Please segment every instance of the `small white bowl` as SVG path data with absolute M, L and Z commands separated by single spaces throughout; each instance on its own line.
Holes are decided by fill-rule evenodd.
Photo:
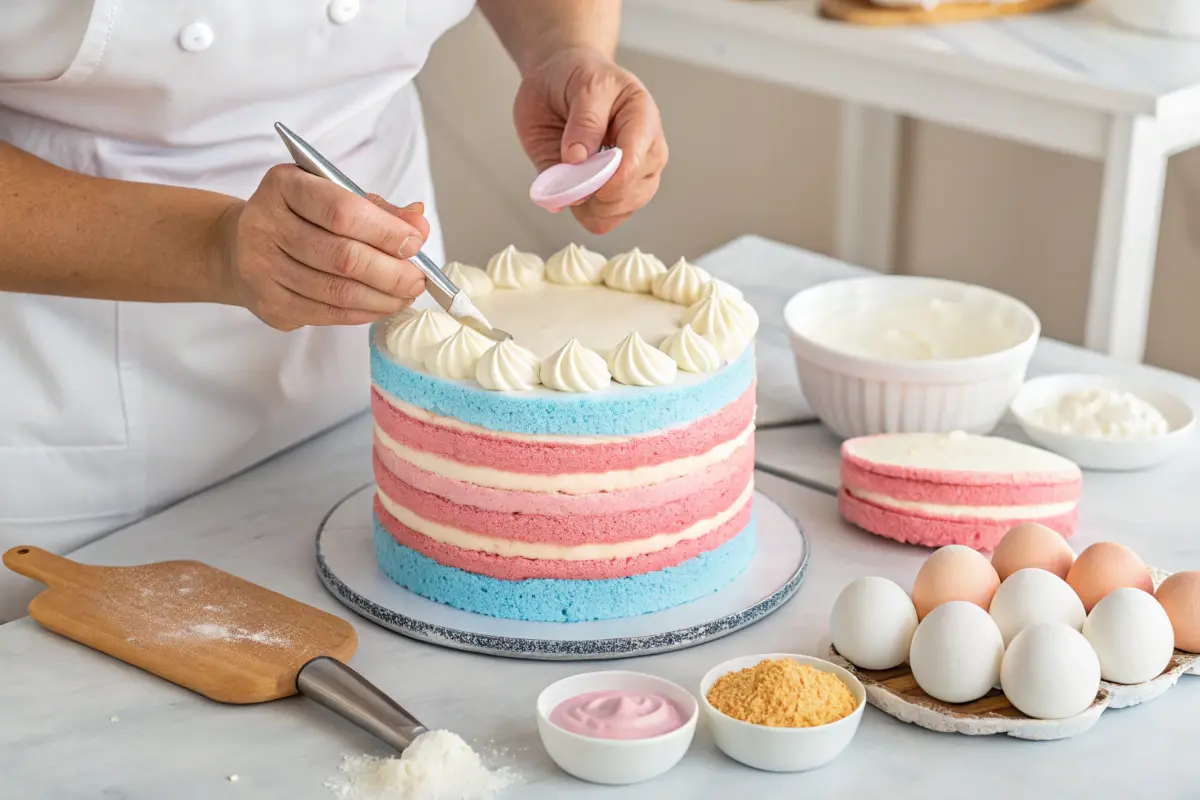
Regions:
M 1200 38 L 1200 5 L 1194 0 L 1108 0 L 1107 4 L 1110 12 L 1116 20 L 1129 27 L 1145 32 L 1159 35 L 1186 38 Z
M 1032 379 L 1026 383 L 1011 404 L 1011 412 L 1025 433 L 1034 443 L 1060 454 L 1086 469 L 1113 471 L 1128 471 L 1144 469 L 1163 463 L 1184 450 L 1195 428 L 1195 412 L 1185 401 L 1173 394 L 1138 383 L 1099 375 L 1077 374 L 1061 374 Z M 1103 439 L 1067 434 L 1043 426 L 1036 421 L 1036 415 L 1042 409 L 1057 402 L 1066 394 L 1089 389 L 1109 389 L 1131 393 L 1155 407 L 1167 420 L 1169 431 L 1166 435 L 1143 439 Z
M 990 433 L 1003 417 L 1023 381 L 1041 329 L 1038 317 L 1027 305 L 998 292 L 970 284 L 913 276 L 874 276 L 831 281 L 797 293 L 785 306 L 784 315 L 804 396 L 822 422 L 842 438 L 885 433 L 962 431 L 981 434 Z M 856 314 L 864 317 L 898 303 L 925 299 L 959 303 L 982 315 L 996 316 L 1013 329 L 1013 346 L 981 356 L 948 359 L 908 360 L 868 357 L 841 351 L 813 338 L 821 321 L 833 315 Z
M 731 758 L 755 769 L 777 772 L 796 772 L 815 769 L 831 762 L 847 748 L 857 731 L 866 703 L 866 693 L 863 684 L 849 671 L 828 661 L 811 656 L 791 654 L 763 654 L 738 658 L 722 663 L 708 672 L 701 681 L 700 690 L 701 704 L 711 725 L 716 745 Z M 718 678 L 729 673 L 752 667 L 764 660 L 789 659 L 835 675 L 849 688 L 858 704 L 849 716 L 829 724 L 807 728 L 783 728 L 753 724 L 732 718 L 714 708 L 707 700 L 707 694 Z
M 678 763 L 688 750 L 697 725 L 699 706 L 694 696 L 680 685 L 656 676 L 632 671 L 613 670 L 578 674 L 555 682 L 542 691 L 536 702 L 538 731 L 544 747 L 558 766 L 575 777 L 598 784 L 625 785 L 646 781 L 665 773 Z M 677 704 L 688 719 L 683 726 L 671 732 L 650 738 L 622 740 L 595 738 L 569 732 L 550 722 L 549 715 L 561 702 L 584 693 L 617 689 L 660 694 Z

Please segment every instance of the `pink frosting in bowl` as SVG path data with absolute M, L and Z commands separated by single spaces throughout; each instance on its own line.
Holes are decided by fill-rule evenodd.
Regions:
M 675 702 L 659 693 L 635 691 L 626 689 L 608 689 L 583 693 L 559 702 L 549 716 L 550 722 L 572 733 L 596 738 L 613 739 L 642 739 L 666 734 L 683 726 L 688 718 Z

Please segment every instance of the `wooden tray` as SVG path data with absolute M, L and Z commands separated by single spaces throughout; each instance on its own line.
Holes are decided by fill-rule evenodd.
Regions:
M 819 13 L 828 18 L 859 25 L 886 26 L 966 22 L 1039 12 L 1062 6 L 1074 5 L 1085 0 L 1024 0 L 1013 2 L 945 3 L 929 10 L 921 7 L 894 7 L 878 6 L 867 0 L 821 0 Z
M 1128 686 L 1102 682 L 1094 703 L 1081 714 L 1062 720 L 1040 720 L 1026 716 L 1014 707 L 999 689 L 994 689 L 981 699 L 965 704 L 949 704 L 932 698 L 919 688 L 907 663 L 887 671 L 860 670 L 843 657 L 831 644 L 828 659 L 854 673 L 864 684 L 868 702 L 880 710 L 902 721 L 935 731 L 975 735 L 1006 734 L 1015 738 L 1034 740 L 1050 740 L 1068 738 L 1084 732 L 1092 727 L 1106 708 L 1123 708 L 1157 698 L 1175 685 L 1180 676 L 1200 660 L 1200 656 L 1177 651 L 1161 676 L 1143 684 Z

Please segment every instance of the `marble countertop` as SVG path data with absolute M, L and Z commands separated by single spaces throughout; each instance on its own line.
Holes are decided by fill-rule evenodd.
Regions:
M 813 423 L 758 433 L 762 466 L 801 477 L 817 489 L 760 473 L 758 486 L 802 521 L 813 547 L 810 574 L 794 599 L 765 621 L 716 642 L 672 654 L 588 664 L 526 662 L 460 653 L 402 638 L 357 618 L 324 591 L 314 572 L 313 535 L 321 517 L 337 500 L 369 478 L 369 419 L 359 418 L 238 477 L 76 552 L 75 559 L 98 564 L 125 564 L 193 557 L 344 617 L 357 626 L 362 642 L 352 664 L 431 726 L 449 727 L 519 771 L 525 781 L 506 798 L 717 798 L 752 792 L 767 796 L 934 798 L 945 797 L 1008 798 L 1022 792 L 1035 797 L 1193 797 L 1200 771 L 1186 748 L 1200 707 L 1200 677 L 1185 676 L 1163 699 L 1132 709 L 1106 712 L 1095 728 L 1078 738 L 1052 743 L 934 734 L 868 709 L 852 748 L 827 768 L 794 776 L 750 771 L 719 754 L 703 724 L 686 759 L 658 781 L 618 790 L 588 785 L 558 772 L 538 744 L 532 704 L 541 687 L 568 674 L 598 668 L 629 668 L 653 672 L 694 688 L 709 666 L 740 654 L 786 651 L 819 654 L 830 604 L 851 578 L 876 573 L 909 584 L 925 552 L 859 532 L 840 521 L 826 484 L 836 475 L 836 443 Z M 323 782 L 335 774 L 342 754 L 383 753 L 382 745 L 301 697 L 246 708 L 219 705 L 43 630 L 27 618 L 0 627 L 0 797 L 146 800 L 237 797 L 311 799 L 331 797 Z M 1160 567 L 1176 570 L 1200 565 L 1200 538 L 1196 538 L 1185 486 L 1194 451 L 1173 464 L 1144 474 L 1085 477 L 1083 540 L 1118 536 Z M 836 263 L 748 236 L 703 260 L 716 272 L 753 263 L 756 270 L 804 271 L 808 262 L 823 270 L 805 278 L 837 277 Z M 1101 357 L 1047 343 L 1038 354 L 1038 369 L 1132 370 L 1194 388 L 1196 382 L 1138 367 L 1115 367 Z M 764 381 L 782 388 L 790 375 L 778 361 Z M 788 414 L 801 406 L 777 390 Z M 769 342 L 770 307 L 761 306 Z M 753 280 L 739 280 L 753 300 Z

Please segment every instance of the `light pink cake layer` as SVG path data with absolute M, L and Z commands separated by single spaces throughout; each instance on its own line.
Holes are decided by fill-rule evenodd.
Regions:
M 410 485 L 391 473 L 377 457 L 373 461 L 377 488 L 398 505 L 427 520 L 466 531 L 503 539 L 571 546 L 584 544 L 633 541 L 664 533 L 677 533 L 729 509 L 744 492 L 752 477 L 752 464 L 708 486 L 703 492 L 635 510 L 616 511 L 606 508 L 603 512 L 573 515 L 522 513 L 488 510 L 469 504 L 460 504 Z
M 935 469 L 880 463 L 863 458 L 855 453 L 855 447 L 875 438 L 886 437 L 891 434 L 881 434 L 871 437 L 861 437 L 843 442 L 841 449 L 843 463 L 848 463 L 864 471 L 884 477 L 891 477 L 912 481 L 965 486 L 992 486 L 1007 484 L 1020 486 L 1033 485 L 1073 484 L 1082 481 L 1082 474 L 1078 467 L 1063 470 L 1002 473 L 983 471 Z
M 430 423 L 411 417 L 386 401 L 376 389 L 372 390 L 372 413 L 377 424 L 390 437 L 408 447 L 464 463 L 524 474 L 599 473 L 659 464 L 705 453 L 739 436 L 752 424 L 755 411 L 755 386 L 751 386 L 739 399 L 710 415 L 683 426 L 650 435 L 608 442 L 577 444 L 560 441 L 541 441 L 531 438 L 510 438 L 497 434 L 477 432 Z
M 948 505 L 990 506 L 1041 505 L 1079 500 L 1081 495 L 1082 480 L 1053 483 L 1029 483 L 1016 481 L 987 484 L 939 483 L 927 478 L 899 477 L 883 474 L 864 468 L 854 461 L 843 459 L 841 469 L 842 486 L 888 496 L 900 500 Z
M 575 495 L 571 494 L 507 490 L 481 486 L 439 475 L 419 468 L 398 456 L 376 439 L 374 448 L 375 456 L 385 470 L 417 490 L 439 496 L 453 503 L 506 514 L 579 515 L 623 513 L 648 508 L 701 494 L 733 476 L 753 471 L 754 447 L 752 437 L 746 444 L 734 451 L 730 457 L 698 472 L 647 486 L 609 492 Z
M 846 520 L 872 533 L 906 543 L 935 547 L 951 544 L 960 544 L 985 552 L 993 551 L 1007 531 L 1020 522 L 1039 522 L 1059 532 L 1065 539 L 1075 532 L 1078 515 L 1078 507 L 1068 513 L 1056 516 L 1032 519 L 974 519 L 962 517 L 951 519 L 911 515 L 884 508 L 855 497 L 844 488 L 839 493 L 839 510 Z
M 440 564 L 503 580 L 521 580 L 539 578 L 589 580 L 616 578 L 647 573 L 667 568 L 714 549 L 735 536 L 749 524 L 753 501 L 746 503 L 743 509 L 727 522 L 707 535 L 681 542 L 673 547 L 648 554 L 625 559 L 589 560 L 549 560 L 509 557 L 459 548 L 436 541 L 413 530 L 388 513 L 376 496 L 374 503 L 375 512 L 384 528 L 401 544 L 419 552 Z

